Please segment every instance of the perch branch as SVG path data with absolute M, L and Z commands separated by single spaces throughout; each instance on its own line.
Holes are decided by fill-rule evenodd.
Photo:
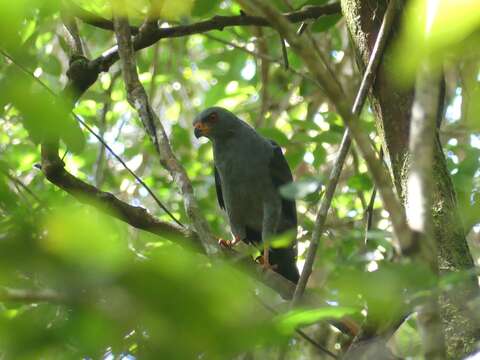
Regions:
M 147 210 L 141 207 L 132 206 L 120 200 L 110 193 L 102 191 L 95 187 L 77 178 L 65 170 L 64 165 L 58 155 L 58 146 L 42 144 L 42 164 L 41 169 L 51 183 L 73 196 L 81 202 L 108 214 L 136 228 L 170 240 L 194 250 L 203 253 L 203 248 L 199 246 L 198 238 L 196 233 L 160 220 L 149 214 Z M 265 269 L 249 259 L 237 260 L 239 254 L 232 250 L 225 250 L 224 255 L 257 280 L 275 291 L 285 299 L 291 299 L 296 285 L 273 271 Z M 40 85 L 53 95 L 55 95 L 51 89 L 26 68 L 16 62 L 12 57 L 0 49 L 1 53 L 28 75 L 33 77 Z M 103 140 L 74 113 L 79 122 L 89 130 L 97 139 L 101 141 L 117 160 L 121 160 Z M 349 331 L 347 326 L 344 331 Z
M 147 231 L 168 239 L 172 237 L 179 240 L 187 239 L 189 245 L 195 245 L 196 240 L 194 234 L 188 232 L 184 229 L 178 226 L 165 222 L 160 221 L 154 217 L 144 208 L 130 205 L 120 200 L 112 194 L 107 192 L 102 191 L 91 185 L 77 178 L 64 169 L 64 164 L 58 156 L 58 149 L 56 145 L 48 145 L 44 144 L 41 149 L 42 157 L 41 156 L 42 163 L 41 168 L 47 179 L 60 188 L 73 196 L 82 203 L 92 205 L 127 223 L 136 228 Z

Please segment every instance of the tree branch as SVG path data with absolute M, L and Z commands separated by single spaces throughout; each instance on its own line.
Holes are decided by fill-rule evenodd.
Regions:
M 185 226 L 177 219 L 173 215 L 158 198 L 142 179 L 135 174 L 122 159 L 120 156 L 118 156 L 99 134 L 98 134 L 72 110 L 71 113 L 77 122 L 79 123 L 99 141 L 117 161 L 119 161 L 124 168 L 138 181 L 152 197 L 162 210 L 164 210 L 169 217 L 180 226 L 183 227 Z M 7 53 L 0 49 L 0 53 L 10 60 L 14 64 L 22 70 L 25 74 L 29 76 L 40 85 L 49 93 L 56 98 L 59 96 L 43 82 L 39 78 L 35 77 L 33 73 L 18 62 Z M 84 65 L 75 66 L 75 75 L 73 79 L 82 78 L 82 72 L 88 78 L 88 69 L 85 63 L 85 58 L 80 58 L 76 60 L 77 63 L 83 63 Z M 77 86 L 71 84 L 76 81 L 69 78 L 70 81 L 63 91 L 68 96 L 72 95 L 70 91 Z
M 432 169 L 434 162 L 434 152 L 436 137 L 436 122 L 438 110 L 439 94 L 439 78 L 426 59 L 421 67 L 417 76 L 414 99 L 410 124 L 409 150 L 411 155 L 411 164 L 407 180 L 406 199 L 406 211 L 408 222 L 415 235 L 419 238 L 417 250 L 412 256 L 427 265 L 434 274 L 438 273 L 437 254 L 436 242 L 433 237 L 432 192 L 434 182 Z M 441 320 L 437 294 L 432 294 L 426 298 L 424 302 L 416 307 L 418 324 L 426 359 L 446 359 L 445 339 Z
M 163 38 L 180 37 L 207 32 L 213 30 L 222 30 L 227 27 L 238 26 L 252 26 L 271 27 L 268 19 L 257 16 L 253 16 L 245 14 L 234 16 L 215 16 L 208 20 L 203 21 L 187 25 L 183 25 L 167 28 L 160 28 L 144 39 L 149 38 L 153 42 L 145 46 L 146 47 Z M 337 14 L 341 12 L 340 2 L 318 6 L 306 6 L 302 10 L 290 12 L 284 14 L 287 19 L 294 23 L 317 19 L 322 16 Z M 95 27 L 107 30 L 113 31 L 114 27 L 113 22 L 98 15 L 84 9 L 72 1 L 69 1 L 69 6 L 74 15 L 84 22 Z M 138 34 L 139 28 L 134 26 L 130 26 L 131 32 L 134 36 Z
M 344 134 L 336 160 L 330 174 L 328 184 L 323 197 L 317 214 L 311 241 L 307 254 L 305 264 L 292 301 L 292 307 L 296 304 L 304 293 L 309 277 L 312 271 L 321 235 L 323 234 L 326 220 L 333 196 L 338 183 L 343 166 L 351 145 L 351 141 L 349 132 L 347 129 Z M 368 65 L 363 77 L 352 110 L 353 117 L 359 117 L 367 96 L 368 90 L 372 87 L 378 67 L 380 63 L 390 30 L 392 26 L 395 11 L 394 6 L 390 5 L 385 15 Z
M 130 30 L 127 18 L 117 13 L 116 6 L 126 5 L 122 0 L 116 0 L 114 7 L 114 18 L 115 32 L 118 44 L 124 78 L 127 91 L 127 98 L 129 103 L 138 113 L 151 139 L 160 158 L 161 163 L 169 172 L 184 198 L 184 204 L 187 215 L 191 221 L 194 228 L 207 253 L 211 254 L 219 251 L 217 242 L 211 231 L 207 221 L 202 214 L 199 206 L 194 196 L 193 188 L 185 170 L 172 151 L 165 129 L 150 105 L 147 94 L 139 79 L 136 67 L 135 55 L 131 38 Z M 156 127 L 158 124 L 158 133 Z
M 387 171 L 379 160 L 370 143 L 368 136 L 361 128 L 356 116 L 351 113 L 347 99 L 338 85 L 335 79 L 322 62 L 309 39 L 296 35 L 291 23 L 269 3 L 258 0 L 244 0 L 256 8 L 258 12 L 264 15 L 288 41 L 291 46 L 303 60 L 314 77 L 321 85 L 328 98 L 335 104 L 339 113 L 347 126 L 361 153 L 364 158 L 381 195 L 385 208 L 389 212 L 395 236 L 396 245 L 400 251 L 408 252 L 412 247 L 412 238 L 406 222 L 404 211 L 397 196 L 394 192 L 391 179 Z
M 216 16 L 208 20 L 186 25 L 175 26 L 166 28 L 153 27 L 151 22 L 148 26 L 143 26 L 139 28 L 129 26 L 131 34 L 136 34 L 133 43 L 133 47 L 135 51 L 143 49 L 152 45 L 158 41 L 165 38 L 181 37 L 195 34 L 199 34 L 214 30 L 222 30 L 227 27 L 238 26 L 271 26 L 268 20 L 262 17 L 245 15 L 240 15 L 236 16 Z M 79 82 L 84 84 L 76 94 L 78 99 L 87 88 L 91 86 L 101 72 L 107 71 L 119 58 L 118 49 L 117 46 L 105 51 L 102 55 L 88 63 L 89 77 L 78 79 Z M 311 6 L 307 7 L 303 10 L 284 14 L 288 20 L 294 22 L 301 22 L 308 19 L 316 19 L 322 16 L 327 15 L 336 14 L 340 12 L 340 4 L 337 3 L 320 6 Z M 84 10 L 78 6 L 72 5 L 73 11 L 77 17 L 90 24 L 104 29 L 113 30 L 113 23 L 109 20 L 103 18 Z
M 58 149 L 57 145 L 47 144 L 41 146 L 41 168 L 47 179 L 60 188 L 73 196 L 82 203 L 92 205 L 122 221 L 127 223 L 136 228 L 147 231 L 170 240 L 173 239 L 191 247 L 194 246 L 199 247 L 195 234 L 175 225 L 165 222 L 160 221 L 148 213 L 146 209 L 136 206 L 132 206 L 120 200 L 112 194 L 107 192 L 102 191 L 91 185 L 77 178 L 65 170 L 64 164 L 58 155 Z
M 132 206 L 120 200 L 110 193 L 102 191 L 95 187 L 77 178 L 65 170 L 63 161 L 58 157 L 58 143 L 54 144 L 42 144 L 41 148 L 42 156 L 41 170 L 50 182 L 73 196 L 81 202 L 94 207 L 138 229 L 143 230 L 177 243 L 190 249 L 204 253 L 204 249 L 199 244 L 197 233 L 159 220 L 142 207 Z M 295 288 L 294 284 L 274 271 L 266 270 L 249 258 L 238 259 L 239 255 L 236 251 L 225 249 L 222 255 L 224 255 L 255 279 L 274 290 L 285 299 L 291 299 Z M 112 155 L 124 165 L 127 170 L 133 174 L 142 185 L 146 186 L 126 165 L 105 142 L 101 137 L 97 134 L 77 115 L 72 112 L 76 119 L 110 151 Z M 28 75 L 32 77 L 47 91 L 56 97 L 54 92 L 38 78 L 34 77 L 32 73 L 4 51 L 0 50 L 1 53 Z M 348 333 L 349 326 L 342 328 Z M 146 187 L 147 191 L 151 192 L 150 188 Z
M 85 51 L 83 42 L 79 34 L 76 18 L 72 14 L 69 10 L 68 6 L 65 0 L 61 4 L 61 17 L 64 25 L 65 31 L 65 39 L 67 43 L 70 48 L 70 56 L 85 56 Z

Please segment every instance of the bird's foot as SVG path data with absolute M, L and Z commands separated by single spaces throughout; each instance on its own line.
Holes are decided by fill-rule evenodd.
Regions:
M 219 246 L 224 247 L 222 248 L 227 248 L 231 249 L 232 248 L 239 242 L 240 242 L 240 238 L 237 236 L 235 236 L 233 240 L 231 240 L 219 239 L 218 242 Z

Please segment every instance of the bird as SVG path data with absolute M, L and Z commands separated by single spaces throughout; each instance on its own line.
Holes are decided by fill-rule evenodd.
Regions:
M 272 140 L 265 138 L 247 123 L 225 108 L 214 106 L 201 111 L 193 120 L 195 138 L 207 137 L 213 144 L 215 189 L 219 206 L 226 212 L 233 237 L 231 241 L 219 240 L 220 245 L 232 247 L 241 241 L 261 248 L 263 255 L 259 257 L 259 261 L 265 268 L 269 268 L 294 283 L 298 283 L 299 273 L 296 266 L 297 254 L 297 244 L 296 240 L 297 218 L 295 201 L 281 197 L 279 187 L 293 181 L 292 173 L 279 145 Z M 291 231 L 295 237 L 288 246 L 272 248 L 270 242 L 272 238 L 287 231 Z

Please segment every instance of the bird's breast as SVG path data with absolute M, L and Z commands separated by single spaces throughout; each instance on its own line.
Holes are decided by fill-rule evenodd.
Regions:
M 219 173 L 221 178 L 222 188 L 226 209 L 230 219 L 234 221 L 256 229 L 261 229 L 263 218 L 264 188 L 264 175 L 261 170 L 255 171 L 251 168 L 242 166 L 231 162 L 223 164 L 217 164 Z

